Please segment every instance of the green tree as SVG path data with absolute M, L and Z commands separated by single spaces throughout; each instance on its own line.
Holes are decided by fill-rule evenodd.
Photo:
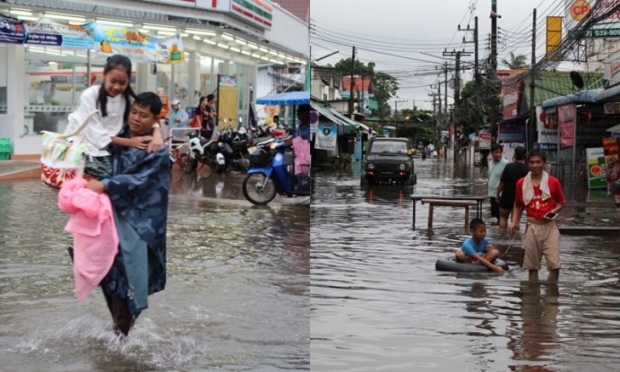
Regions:
M 461 91 L 461 97 L 459 105 L 455 108 L 455 118 L 461 129 L 461 137 L 456 139 L 462 144 L 465 144 L 469 139 L 466 134 L 488 127 L 487 123 L 491 104 L 499 106 L 501 102 L 500 98 L 496 94 L 488 82 L 482 81 L 478 84 L 474 81 L 468 81 Z
M 378 111 L 374 114 L 380 118 L 385 118 L 389 116 L 391 109 L 388 101 L 395 96 L 399 86 L 398 80 L 391 75 L 381 72 L 374 71 L 375 65 L 374 61 L 367 64 L 355 59 L 354 68 L 354 75 L 370 76 L 373 88 L 374 97 L 378 104 Z M 337 62 L 334 67 L 340 71 L 345 76 L 350 76 L 352 63 L 350 57 Z
M 526 60 L 527 57 L 524 55 L 516 55 L 512 52 L 510 52 L 510 60 L 502 59 L 502 63 L 509 68 L 514 70 L 522 68 L 527 67 Z

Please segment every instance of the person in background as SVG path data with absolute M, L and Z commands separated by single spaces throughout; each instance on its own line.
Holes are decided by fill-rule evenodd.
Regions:
M 96 114 L 90 117 L 84 130 L 71 138 L 75 141 L 80 141 L 87 146 L 87 159 L 84 171 L 86 175 L 100 179 L 111 177 L 111 165 L 108 145 L 114 145 L 130 147 L 146 150 L 150 152 L 159 151 L 165 146 L 160 130 L 148 135 L 125 138 L 118 136 L 129 115 L 132 99 L 135 95 L 130 85 L 130 81 L 132 73 L 132 64 L 130 59 L 123 55 L 114 55 L 107 58 L 103 71 L 104 84 L 91 86 L 82 92 L 77 109 L 68 116 L 68 123 L 64 133 L 73 133 L 79 126 L 93 111 L 98 110 Z M 159 127 L 159 123 L 154 123 L 154 127 Z
M 526 149 L 521 146 L 517 146 L 514 150 L 513 162 L 506 165 L 502 173 L 496 195 L 496 200 L 499 200 L 499 211 L 500 215 L 499 222 L 499 229 L 503 232 L 507 231 L 509 217 L 514 205 L 516 184 L 519 179 L 525 177 L 529 171 L 528 167 L 525 163 L 526 155 Z
M 499 209 L 499 200 L 496 198 L 497 194 L 497 189 L 499 185 L 501 176 L 504 168 L 509 162 L 502 157 L 503 151 L 501 144 L 494 143 L 491 147 L 492 160 L 489 164 L 488 179 L 488 195 L 490 199 L 491 213 L 492 217 L 496 218 L 496 222 L 490 224 L 495 225 L 499 225 L 500 214 Z
M 560 233 L 554 218 L 548 216 L 549 212 L 556 214 L 563 209 L 565 199 L 560 181 L 543 170 L 546 165 L 546 154 L 536 149 L 530 153 L 528 159 L 529 173 L 518 181 L 516 185 L 515 201 L 512 213 L 512 225 L 509 229 L 510 234 L 516 232 L 520 229 L 519 223 L 524 208 L 527 216 L 525 231 L 522 237 L 523 259 L 523 267 L 529 270 L 529 281 L 538 281 L 538 272 L 541 267 L 542 256 L 545 257 L 548 274 L 548 281 L 557 282 L 559 278 L 560 262 Z
M 469 226 L 471 234 L 469 238 L 464 241 L 461 248 L 455 252 L 455 258 L 457 262 L 468 263 L 481 264 L 497 273 L 502 273 L 504 272 L 503 268 L 494 264 L 495 261 L 500 255 L 499 251 L 490 244 L 486 238 L 486 225 L 484 221 L 475 217 L 470 222 Z
M 194 118 L 194 124 L 191 126 L 201 128 L 201 136 L 207 139 L 211 139 L 213 135 L 216 128 L 216 120 L 217 114 L 214 107 L 214 101 L 215 97 L 213 94 L 209 94 L 209 95 L 201 97 L 200 100 L 199 106 L 196 111 L 196 114 Z
M 310 141 L 310 114 L 311 108 L 309 104 L 298 105 L 297 110 L 298 124 L 294 135 L 304 139 Z
M 120 335 L 127 336 L 136 319 L 148 306 L 148 295 L 164 290 L 166 282 L 166 232 L 170 178 L 170 163 L 168 151 L 164 149 L 151 153 L 130 147 L 112 146 L 111 151 L 113 175 L 100 181 L 91 178 L 85 188 L 99 193 L 107 193 L 112 204 L 119 241 L 119 248 L 111 268 L 100 284 L 103 290 L 105 299 L 113 319 L 115 332 Z M 119 133 L 120 137 L 128 139 L 151 135 L 153 131 L 153 125 L 161 111 L 161 100 L 154 92 L 147 92 L 137 95 L 131 109 L 127 126 Z
M 158 116 L 158 122 L 162 122 L 161 121 L 166 119 L 169 112 L 169 99 L 163 87 L 158 87 L 157 90 L 157 94 L 162 102 L 162 108 L 160 113 Z
M 620 209 L 620 163 L 618 159 L 611 156 L 607 161 L 606 172 L 607 190 L 608 196 L 613 196 L 616 208 Z
M 183 128 L 187 127 L 189 118 L 187 112 L 181 109 L 180 104 L 181 106 L 180 100 L 174 99 L 171 103 L 171 110 L 167 117 L 168 121 L 168 126 L 170 130 L 170 134 L 173 138 L 174 141 L 185 141 L 187 136 L 181 131 L 174 131 L 171 129 L 179 128 Z

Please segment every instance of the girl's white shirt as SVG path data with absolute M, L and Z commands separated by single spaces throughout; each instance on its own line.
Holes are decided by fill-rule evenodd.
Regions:
M 103 118 L 99 112 L 92 116 L 84 129 L 70 139 L 75 142 L 79 141 L 87 146 L 89 155 L 94 156 L 106 156 L 110 154 L 105 148 L 110 144 L 112 137 L 118 135 L 124 124 L 123 116 L 127 103 L 123 95 L 120 94 L 115 97 L 107 96 L 107 116 Z M 83 91 L 80 97 L 80 103 L 76 110 L 68 115 L 68 123 L 64 133 L 71 133 L 75 131 L 89 114 L 97 109 L 97 100 L 101 85 L 96 85 L 88 88 Z

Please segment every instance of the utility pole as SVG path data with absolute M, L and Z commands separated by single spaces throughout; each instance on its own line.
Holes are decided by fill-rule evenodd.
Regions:
M 537 10 L 533 9 L 532 43 L 532 50 L 530 72 L 530 115 L 527 134 L 527 146 L 526 146 L 528 153 L 534 149 L 534 144 L 536 141 L 537 125 L 537 121 L 535 101 L 535 86 L 536 72 L 535 68 L 536 60 L 536 24 Z
M 395 100 L 395 114 L 394 116 L 396 122 L 398 118 L 398 103 L 401 102 L 408 102 L 408 100 Z M 397 96 L 396 98 L 398 98 Z
M 455 68 L 454 89 L 454 98 L 455 108 L 459 104 L 460 100 L 460 64 L 461 56 L 467 56 L 471 55 L 471 52 L 466 52 L 464 50 L 460 51 L 454 51 L 450 52 L 444 51 L 443 56 L 456 56 Z M 447 76 L 447 71 L 446 74 Z
M 481 93 L 480 90 L 480 78 L 478 62 L 478 16 L 474 17 L 473 41 L 466 41 L 465 37 L 463 37 L 463 43 L 474 43 L 474 91 L 477 94 Z M 475 139 L 474 149 L 476 150 L 479 146 L 479 133 L 480 123 L 482 118 L 474 117 Z M 461 30 L 460 25 L 459 25 L 458 29 L 462 31 L 472 31 L 468 24 L 467 29 Z
M 498 108 L 496 103 L 498 94 L 497 86 L 499 82 L 497 75 L 497 18 L 500 18 L 497 12 L 497 0 L 492 0 L 492 6 L 490 18 L 491 18 L 491 52 L 489 58 L 489 64 L 490 68 L 489 75 L 491 82 L 491 88 L 492 92 L 490 106 L 489 115 L 491 135 L 497 137 Z M 496 143 L 498 140 L 496 137 L 495 139 Z
M 474 19 L 474 29 L 471 29 L 468 24 L 466 29 L 461 29 L 460 25 L 458 25 L 458 31 L 473 31 L 473 41 L 467 41 L 465 37 L 463 37 L 463 43 L 466 44 L 470 43 L 474 43 L 474 76 L 476 83 L 479 78 L 478 68 L 479 70 L 478 63 L 479 58 L 478 55 L 478 19 L 477 15 Z
M 446 115 L 448 112 L 448 103 L 447 99 L 448 83 L 448 75 L 447 77 L 448 69 L 448 65 L 446 61 L 445 65 L 444 74 L 444 100 L 446 107 L 446 111 L 445 109 Z
M 455 65 L 454 92 L 454 111 L 458 110 L 460 102 L 460 65 L 461 55 L 471 55 L 471 52 L 460 51 L 456 51 L 448 52 L 444 51 L 443 54 L 445 56 L 456 56 Z M 458 163 L 459 158 L 458 153 L 459 149 L 457 148 L 456 143 L 458 143 L 455 135 L 454 157 L 453 159 L 455 164 Z M 454 133 L 456 134 L 458 126 L 458 117 L 455 115 L 453 115 L 452 119 L 454 123 Z
M 354 87 L 354 78 L 355 62 L 356 48 L 354 45 L 352 48 L 351 68 L 350 87 L 349 108 L 349 115 L 351 119 L 354 119 L 354 93 L 353 95 Z

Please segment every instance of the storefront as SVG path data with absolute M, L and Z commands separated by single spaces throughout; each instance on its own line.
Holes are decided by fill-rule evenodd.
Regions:
M 232 101 L 236 101 L 221 119 L 229 124 L 241 121 L 247 124 L 249 108 L 254 99 L 252 89 L 255 85 L 257 65 L 268 63 L 298 63 L 305 67 L 309 54 L 309 32 L 307 24 L 277 5 L 262 1 L 227 0 L 215 2 L 200 0 L 187 1 L 179 0 L 139 1 L 131 2 L 111 1 L 102 6 L 93 1 L 79 2 L 32 0 L 15 0 L 10 3 L 0 3 L 0 12 L 5 19 L 13 22 L 0 31 L 0 138 L 9 138 L 13 146 L 11 159 L 37 158 L 41 151 L 40 130 L 63 131 L 67 116 L 78 103 L 81 91 L 91 85 L 100 83 L 106 56 L 103 44 L 99 45 L 96 40 L 89 42 L 70 32 L 75 42 L 71 45 L 66 45 L 67 36 L 58 43 L 25 41 L 19 42 L 7 39 L 6 35 L 13 35 L 22 28 L 52 25 L 56 30 L 72 26 L 95 25 L 103 30 L 112 39 L 121 38 L 126 44 L 134 41 L 136 36 L 143 41 L 147 38 L 157 49 L 170 40 L 175 40 L 173 48 L 184 58 L 162 60 L 158 54 L 150 57 L 148 48 L 128 50 L 113 44 L 110 53 L 125 53 L 135 62 L 131 85 L 136 92 L 161 90 L 170 99 L 179 99 L 184 109 L 196 107 L 200 97 L 223 90 L 218 88 L 224 79 L 217 78 L 225 75 L 234 88 Z M 56 32 L 57 41 L 62 39 L 62 32 Z

